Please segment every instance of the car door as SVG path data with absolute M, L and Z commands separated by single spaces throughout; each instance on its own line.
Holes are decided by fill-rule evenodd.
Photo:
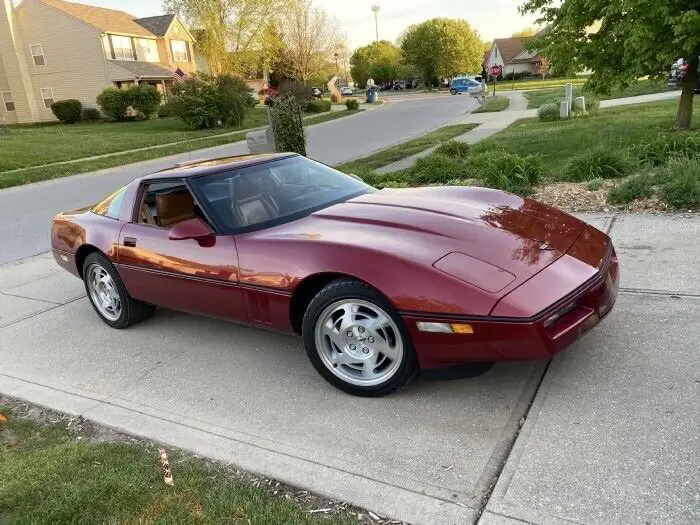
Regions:
M 199 218 L 208 222 L 184 180 L 168 180 L 156 179 L 144 181 L 136 198 L 131 221 L 121 230 L 118 248 L 118 271 L 129 293 L 137 299 L 169 308 L 231 320 L 245 320 L 239 281 L 238 254 L 233 236 L 215 234 L 205 240 L 187 239 L 171 239 L 169 233 L 172 227 L 184 221 Z

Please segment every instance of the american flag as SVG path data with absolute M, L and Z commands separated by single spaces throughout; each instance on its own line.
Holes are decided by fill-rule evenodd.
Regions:
M 170 75 L 178 82 L 182 82 L 189 79 L 190 77 L 184 71 L 179 68 L 178 68 Z

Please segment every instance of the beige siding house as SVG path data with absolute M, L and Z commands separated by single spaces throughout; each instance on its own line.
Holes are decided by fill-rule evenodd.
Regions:
M 139 83 L 149 83 L 166 92 L 175 80 L 173 75 L 190 74 L 196 70 L 193 53 L 193 38 L 176 15 L 165 15 L 138 19 L 124 12 L 59 0 L 25 0 L 15 8 L 11 0 L 0 0 L 0 115 L 8 124 L 38 122 L 55 120 L 50 108 L 54 101 L 72 98 L 80 100 L 84 107 L 96 107 L 96 97 L 106 87 L 122 87 Z

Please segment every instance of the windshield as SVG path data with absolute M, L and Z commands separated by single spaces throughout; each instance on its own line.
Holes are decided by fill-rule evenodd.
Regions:
M 318 210 L 361 194 L 375 190 L 363 182 L 315 161 L 299 156 L 247 167 L 194 179 L 193 184 L 216 222 L 228 233 L 238 230 L 258 229 L 291 221 Z

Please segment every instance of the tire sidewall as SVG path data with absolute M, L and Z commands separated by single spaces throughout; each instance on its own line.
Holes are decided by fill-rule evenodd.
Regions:
M 83 280 L 86 292 L 91 305 L 102 321 L 113 328 L 124 328 L 128 325 L 129 307 L 128 294 L 116 270 L 109 260 L 104 256 L 98 253 L 92 253 L 85 258 L 82 270 Z M 119 294 L 122 308 L 119 317 L 115 321 L 105 318 L 93 301 L 88 284 L 87 269 L 94 264 L 98 265 L 108 273 L 114 282 Z
M 450 90 L 450 94 L 452 95 L 456 95 L 457 94 L 457 90 L 453 88 Z
M 333 281 L 317 294 L 308 306 L 303 319 L 302 332 L 305 349 L 310 360 L 317 372 L 335 387 L 348 393 L 360 396 L 373 397 L 386 395 L 400 389 L 410 381 L 416 373 L 418 368 L 416 354 L 402 319 L 398 314 L 395 309 L 385 298 L 368 286 L 358 281 Z M 345 299 L 359 299 L 370 302 L 384 310 L 392 319 L 398 328 L 404 344 L 404 355 L 402 361 L 394 375 L 386 381 L 378 385 L 368 386 L 361 386 L 347 383 L 333 373 L 323 362 L 316 347 L 315 338 L 315 328 L 319 316 L 330 304 Z

